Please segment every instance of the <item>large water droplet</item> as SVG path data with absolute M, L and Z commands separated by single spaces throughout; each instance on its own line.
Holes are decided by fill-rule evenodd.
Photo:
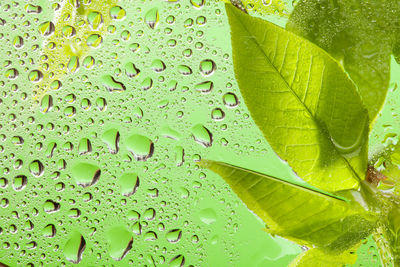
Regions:
M 108 251 L 111 257 L 115 260 L 119 261 L 123 259 L 132 247 L 133 239 L 131 233 L 128 231 L 122 226 L 118 226 L 109 230 L 107 234 L 109 246 L 109 250 Z
M 121 192 L 123 195 L 128 197 L 134 194 L 139 186 L 139 178 L 137 174 L 133 173 L 125 173 L 119 178 L 118 182 L 121 188 Z
M 105 132 L 104 132 L 102 136 L 102 140 L 106 143 L 109 149 L 110 153 L 115 154 L 118 152 L 119 148 L 119 143 L 120 135 L 118 130 L 116 129 L 110 129 Z
M 166 237 L 167 241 L 172 242 L 170 243 L 174 243 L 179 242 L 182 236 L 182 230 L 178 229 L 172 229 L 174 230 L 170 230 L 167 234 Z
M 156 27 L 159 21 L 159 17 L 158 8 L 153 8 L 149 10 L 148 10 L 145 15 L 145 21 L 150 28 L 153 29 Z
M 38 160 L 35 160 L 31 162 L 29 166 L 29 170 L 31 173 L 33 175 L 37 177 L 41 176 L 42 175 L 44 171 L 44 167 L 42 163 Z
M 194 140 L 205 147 L 210 147 L 212 144 L 213 140 L 211 132 L 205 127 L 203 125 L 199 124 L 198 124 L 191 128 L 192 132 L 192 134 L 194 138 Z
M 86 187 L 90 186 L 94 184 L 99 180 L 101 173 L 101 172 L 100 168 L 95 165 L 87 163 L 77 163 L 72 169 L 72 176 L 75 180 L 77 184 L 83 186 L 81 187 Z
M 63 251 L 65 256 L 67 260 L 75 264 L 79 263 L 82 259 L 82 256 L 84 251 L 86 247 L 86 242 L 84 238 L 79 232 L 75 231 L 70 235 L 70 237 L 66 243 Z
M 124 84 L 120 82 L 115 80 L 111 75 L 103 75 L 101 79 L 105 88 L 109 91 L 111 92 L 118 91 L 125 91 L 126 89 L 125 85 Z
M 145 136 L 137 134 L 134 134 L 127 139 L 126 142 L 127 149 L 133 154 L 136 160 L 141 161 L 145 161 L 153 155 L 154 147 L 153 143 L 150 139 Z

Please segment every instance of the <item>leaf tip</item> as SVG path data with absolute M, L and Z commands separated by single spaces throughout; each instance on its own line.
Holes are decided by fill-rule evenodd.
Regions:
M 212 162 L 211 160 L 202 159 L 202 161 L 201 159 L 198 163 L 197 161 L 196 164 L 203 168 L 209 168 Z

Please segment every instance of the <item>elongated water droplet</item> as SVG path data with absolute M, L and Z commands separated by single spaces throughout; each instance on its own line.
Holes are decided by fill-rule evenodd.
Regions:
M 121 226 L 117 226 L 109 230 L 107 234 L 109 246 L 109 250 L 108 251 L 110 255 L 113 259 L 118 261 L 122 260 L 131 249 L 132 247 L 133 239 L 131 233 Z
M 101 77 L 104 86 L 109 92 L 120 91 L 125 91 L 126 89 L 125 85 L 122 83 L 116 80 L 110 75 L 105 75 Z
M 116 129 L 110 129 L 103 133 L 102 138 L 102 139 L 107 145 L 109 149 L 110 153 L 115 154 L 118 152 L 119 148 L 119 143 L 120 135 L 118 130 Z
M 192 128 L 192 133 L 195 141 L 204 146 L 205 147 L 210 147 L 212 144 L 213 140 L 211 132 L 205 127 L 203 125 L 199 124 L 198 124 L 193 127 Z
M 86 242 L 84 238 L 79 232 L 75 231 L 70 235 L 70 237 L 66 243 L 63 251 L 65 256 L 67 260 L 75 264 L 79 263 L 82 259 L 82 256 L 84 251 L 86 247 Z
M 137 174 L 133 173 L 125 173 L 119 178 L 118 182 L 121 188 L 121 192 L 123 195 L 128 197 L 134 194 L 137 190 L 139 186 L 139 178 Z
M 153 29 L 156 27 L 159 21 L 159 17 L 158 8 L 153 8 L 149 10 L 148 10 L 145 15 L 145 21 L 150 28 Z

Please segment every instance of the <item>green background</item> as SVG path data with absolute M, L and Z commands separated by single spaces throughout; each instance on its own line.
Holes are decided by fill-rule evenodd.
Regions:
M 126 11 L 122 19 L 105 20 L 97 32 L 103 37 L 100 47 L 80 51 L 80 67 L 73 73 L 66 64 L 72 55 L 66 52 L 54 62 L 50 63 L 48 73 L 57 68 L 62 86 L 59 90 L 44 89 L 43 96 L 52 96 L 52 108 L 46 113 L 35 94 L 50 75 L 44 71 L 43 80 L 38 83 L 30 81 L 29 73 L 33 70 L 46 68 L 46 54 L 50 59 L 55 56 L 47 47 L 49 39 L 38 31 L 42 23 L 52 21 L 58 33 L 61 18 L 74 27 L 78 35 L 88 29 L 87 17 L 74 11 L 65 17 L 60 16 L 65 5 L 73 5 L 72 1 L 3 1 L 0 5 L 0 45 L 1 49 L 0 104 L 0 177 L 7 180 L 8 184 L 0 183 L 0 262 L 13 266 L 73 266 L 67 259 L 75 256 L 80 235 L 85 239 L 86 246 L 78 266 L 178 266 L 184 256 L 184 266 L 285 266 L 301 251 L 300 247 L 279 237 L 272 237 L 263 231 L 264 225 L 233 193 L 220 177 L 197 166 L 195 162 L 202 158 L 225 161 L 232 164 L 290 180 L 298 180 L 287 165 L 275 155 L 252 120 L 242 98 L 234 76 L 231 56 L 230 33 L 223 3 L 215 0 L 207 0 L 198 7 L 199 0 L 163 1 L 105 1 L 99 11 L 94 1 L 80 1 L 86 10 L 100 12 L 104 18 L 110 15 L 110 9 L 116 4 Z M 400 75 L 397 65 L 393 59 L 390 91 L 384 108 L 371 135 L 370 142 L 373 152 L 392 142 L 396 142 L 399 130 L 397 80 Z M 79 163 L 90 163 L 102 170 L 97 184 L 84 188 L 77 184 L 74 171 Z M 133 134 L 148 137 L 154 145 L 154 153 L 145 161 L 137 161 L 130 150 L 130 138 Z M 377 266 L 379 261 L 373 243 L 369 242 L 361 247 L 357 265 Z M 121 191 L 126 189 L 119 178 L 128 173 L 136 173 L 140 182 L 136 192 L 130 196 L 124 196 Z M 102 135 L 110 129 L 118 130 L 120 136 L 118 154 L 111 153 Z M 112 258 L 112 251 L 128 241 L 132 238 L 132 248 L 120 262 Z M 124 91 L 109 91 L 103 79 L 108 74 L 126 87 Z M 204 75 L 199 68 L 203 60 L 212 60 L 216 67 L 211 75 Z M 125 74 L 126 63 L 133 63 L 141 71 L 137 77 L 131 78 Z M 43 172 L 38 178 L 29 169 L 30 163 L 36 160 L 43 164 Z M 49 213 L 44 209 L 47 199 L 60 203 L 60 210 Z M 196 91 L 196 85 L 207 81 L 213 82 L 213 89 L 207 93 Z M 21 175 L 26 176 L 27 184 L 21 191 L 15 190 L 14 179 Z M 56 233 L 53 238 L 43 237 L 43 228 L 49 224 L 55 225 Z M 284 27 L 286 19 L 277 14 L 263 17 Z M 168 242 L 168 232 L 179 229 L 182 235 L 178 242 Z M 239 104 L 233 106 L 226 102 L 226 93 L 235 94 Z M 79 143 L 86 137 L 91 142 L 90 152 L 80 149 Z M 212 111 L 217 108 L 223 110 L 225 118 L 218 120 L 212 118 Z M 83 59 L 91 55 L 96 61 L 92 68 L 86 68 Z M 166 68 L 160 72 L 154 69 L 155 59 L 164 62 Z M 184 148 L 184 163 L 178 167 L 177 151 Z M 41 7 L 41 13 L 29 12 L 28 3 Z M 201 127 L 205 127 L 212 136 L 212 144 L 206 148 L 199 140 L 207 141 L 211 136 Z M 52 142 L 57 145 L 52 156 L 48 157 L 46 150 Z M 63 36 L 57 36 L 56 46 L 68 46 Z M 143 82 L 152 78 L 152 88 L 143 90 Z M 9 77 L 10 69 L 18 69 L 18 77 Z M 182 73 L 182 64 L 192 70 L 192 74 Z M 16 36 L 23 39 L 23 47 L 17 47 Z M 132 211 L 139 213 L 141 217 L 135 221 L 132 217 Z M 103 110 L 99 102 L 102 97 L 107 103 Z M 134 43 L 141 45 L 136 52 L 131 51 Z M 177 81 L 176 90 L 170 90 L 172 81 Z M 73 217 L 74 209 L 80 209 L 79 217 Z M 92 195 L 91 201 L 85 201 L 88 192 Z M 287 2 L 287 13 L 293 5 Z M 141 232 L 136 231 L 141 224 Z

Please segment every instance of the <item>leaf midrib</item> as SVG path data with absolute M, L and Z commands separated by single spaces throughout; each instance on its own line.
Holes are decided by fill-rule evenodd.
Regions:
M 335 200 L 343 202 L 351 202 L 348 199 L 343 197 L 332 194 L 328 192 L 325 192 L 310 188 L 305 186 L 290 182 L 280 178 L 265 174 L 255 171 L 240 167 L 222 162 L 218 161 L 214 161 L 216 163 L 220 165 L 239 170 L 249 173 L 275 181 L 298 189 L 302 191 L 308 192 L 331 200 Z M 206 160 L 204 160 L 200 161 L 206 164 L 209 162 L 212 164 L 213 161 Z
M 324 132 L 324 129 L 319 122 L 312 114 L 311 112 L 305 104 L 301 101 L 299 97 L 293 90 L 289 85 L 277 68 L 271 61 L 260 45 L 256 38 L 248 38 L 251 40 L 256 44 L 260 51 L 261 51 L 268 62 L 274 69 L 279 75 L 281 79 L 285 84 L 285 85 L 289 90 L 301 104 L 316 124 L 320 131 Z M 362 180 L 355 171 L 346 158 L 342 156 L 342 155 L 337 149 L 330 138 L 327 138 L 334 149 L 340 156 L 340 158 L 344 160 L 346 164 L 358 180 L 359 183 Z M 243 23 L 240 19 L 238 19 L 235 14 L 236 21 L 240 21 L 239 22 L 249 35 L 255 37 L 248 29 Z M 269 23 L 271 23 L 270 22 L 262 20 L 264 21 L 262 22 Z M 292 33 L 288 32 L 287 33 L 294 36 Z M 319 96 L 318 99 L 317 103 L 319 103 Z M 329 57 L 331 56 L 327 54 L 325 54 Z M 226 4 L 227 7 L 230 4 Z M 272 26 L 276 27 L 278 26 L 274 25 Z M 233 7 L 228 7 L 231 8 Z

